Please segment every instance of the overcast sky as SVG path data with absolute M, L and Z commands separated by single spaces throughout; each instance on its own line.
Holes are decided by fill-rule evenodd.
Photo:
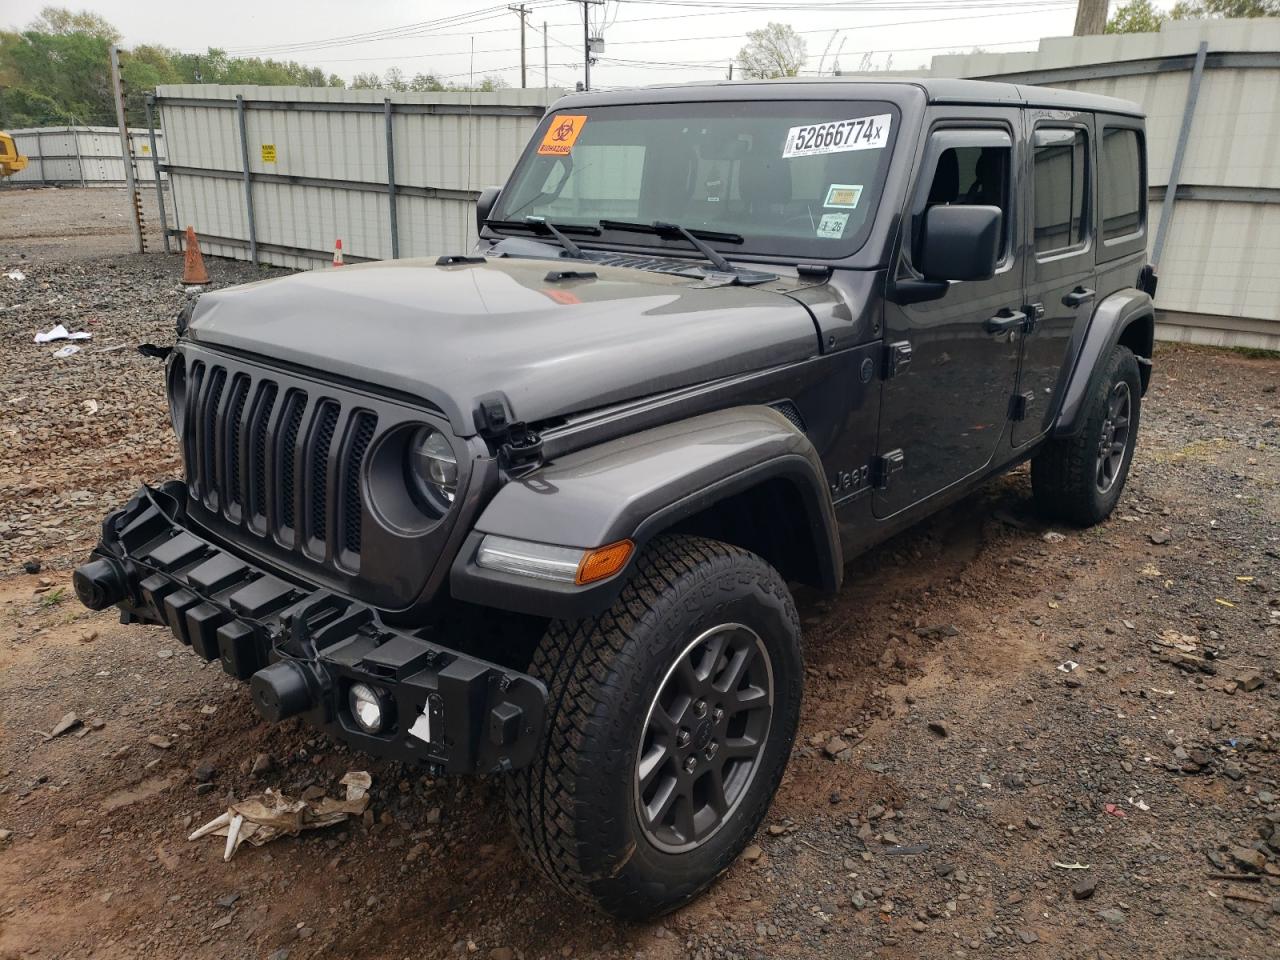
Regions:
M 933 54 L 982 48 L 997 52 L 1032 49 L 1039 37 L 1071 35 L 1076 0 L 804 0 L 789 4 L 770 4 L 757 0 L 610 0 L 591 7 L 592 21 L 601 28 L 606 47 L 592 73 L 593 87 L 625 86 L 722 77 L 750 31 L 772 20 L 788 23 L 805 37 L 809 58 L 806 72 L 829 72 L 836 58 L 844 71 L 857 69 L 868 53 L 873 67 L 911 69 L 926 65 Z M 424 71 L 458 81 L 490 74 L 519 86 L 519 18 L 504 5 L 482 0 L 364 0 L 219 0 L 213 3 L 184 4 L 169 0 L 74 0 L 66 5 L 98 12 L 122 30 L 125 46 L 151 42 L 197 53 L 212 45 L 232 53 L 299 60 L 349 79 L 355 74 L 398 66 L 408 75 Z M 524 0 L 530 9 L 528 86 L 543 86 L 542 23 L 548 23 L 550 84 L 569 87 L 582 77 L 582 5 L 566 0 Z M 0 18 L 8 27 L 26 26 L 49 0 L 5 0 Z

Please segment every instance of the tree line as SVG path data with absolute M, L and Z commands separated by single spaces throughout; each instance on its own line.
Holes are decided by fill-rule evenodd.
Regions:
M 118 29 L 99 14 L 46 6 L 36 20 L 21 30 L 0 30 L 0 130 L 53 125 L 113 125 L 116 121 L 110 78 L 109 49 L 123 38 Z M 159 84 L 198 83 L 347 87 L 342 77 L 299 62 L 229 56 L 225 51 L 211 47 L 203 53 L 185 53 L 160 45 L 141 45 L 121 50 L 121 71 L 129 123 L 142 124 L 145 115 L 144 96 Z M 433 75 L 420 73 L 409 80 L 395 67 L 382 76 L 369 73 L 356 75 L 352 88 L 434 91 L 463 88 L 444 83 Z M 503 86 L 501 81 L 486 76 L 476 89 L 491 90 Z

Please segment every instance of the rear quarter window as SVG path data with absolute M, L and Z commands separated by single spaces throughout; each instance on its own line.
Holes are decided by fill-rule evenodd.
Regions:
M 1129 127 L 1104 127 L 1099 150 L 1099 187 L 1101 218 L 1101 234 L 1104 242 L 1140 235 L 1146 227 L 1146 199 L 1143 194 L 1145 155 L 1141 132 Z

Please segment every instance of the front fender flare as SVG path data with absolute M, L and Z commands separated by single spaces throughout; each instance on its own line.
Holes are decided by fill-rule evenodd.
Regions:
M 630 538 L 639 547 L 680 520 L 763 482 L 779 479 L 792 485 L 806 523 L 794 532 L 816 553 L 822 587 L 834 590 L 840 583 L 843 561 L 835 516 L 820 459 L 807 437 L 780 413 L 767 406 L 733 407 L 664 425 L 575 452 L 501 488 L 477 520 L 451 570 L 451 591 L 457 599 L 535 615 L 575 619 L 601 612 L 615 600 L 632 565 L 600 584 L 581 586 L 534 580 L 479 568 L 474 559 L 485 534 L 587 549 Z
M 1137 320 L 1154 318 L 1154 308 L 1151 297 L 1146 293 L 1135 288 L 1125 288 L 1110 295 L 1098 304 L 1086 332 L 1064 391 L 1062 404 L 1052 432 L 1053 437 L 1074 437 L 1082 430 L 1087 414 L 1083 407 L 1096 373 L 1104 359 L 1119 341 L 1125 329 Z

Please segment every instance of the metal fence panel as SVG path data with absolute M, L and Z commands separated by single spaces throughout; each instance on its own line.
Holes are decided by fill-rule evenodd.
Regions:
M 118 129 L 114 127 L 60 126 L 11 130 L 18 151 L 30 158 L 27 168 L 6 179 L 5 184 L 28 186 L 122 186 L 126 181 Z M 130 128 L 129 135 L 139 177 L 151 181 L 154 176 L 148 131 L 142 128 Z M 157 131 L 157 149 L 164 153 L 163 138 Z
M 168 144 L 168 165 L 179 226 L 193 225 L 209 253 L 247 258 L 253 241 L 260 261 L 292 267 L 319 266 L 330 259 L 335 240 L 342 239 L 345 254 L 354 259 L 394 256 L 387 146 L 392 146 L 398 252 L 403 257 L 467 251 L 474 242 L 474 199 L 484 186 L 503 183 L 548 104 L 561 95 L 559 90 L 505 90 L 492 93 L 414 93 L 316 88 L 198 85 L 160 86 L 156 99 Z M 250 225 L 242 156 L 247 156 L 254 219 Z M 240 102 L 243 106 L 245 142 L 240 141 Z M 386 100 L 390 101 L 391 135 L 388 139 Z

